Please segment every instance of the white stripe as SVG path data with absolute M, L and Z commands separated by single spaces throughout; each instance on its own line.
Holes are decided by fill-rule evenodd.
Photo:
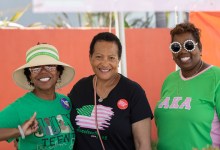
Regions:
M 48 126 L 48 130 L 49 128 L 50 135 L 54 135 L 52 130 L 51 126 Z

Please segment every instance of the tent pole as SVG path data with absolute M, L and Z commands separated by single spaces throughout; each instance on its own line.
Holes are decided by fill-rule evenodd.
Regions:
M 124 20 L 124 16 L 123 12 L 115 12 L 115 22 L 116 34 L 119 38 L 121 42 L 122 46 L 122 54 L 120 63 L 119 68 L 119 72 L 123 75 L 127 77 L 127 68 L 126 53 L 126 48 L 125 35 Z

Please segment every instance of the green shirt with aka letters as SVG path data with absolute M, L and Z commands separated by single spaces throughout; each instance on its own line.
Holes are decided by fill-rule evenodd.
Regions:
M 218 147 L 220 146 L 220 124 L 219 120 L 220 116 L 220 68 L 213 66 L 211 66 L 197 75 L 191 78 L 184 78 L 180 71 L 173 72 L 167 77 L 163 85 L 161 93 L 161 98 L 156 107 L 155 112 L 155 120 L 158 130 L 158 150 L 191 150 L 194 148 L 201 149 L 211 145 Z

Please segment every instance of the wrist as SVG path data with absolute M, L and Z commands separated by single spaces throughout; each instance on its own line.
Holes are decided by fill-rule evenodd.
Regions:
M 25 139 L 25 135 L 23 130 L 20 125 L 18 125 L 18 129 L 21 137 L 23 139 Z

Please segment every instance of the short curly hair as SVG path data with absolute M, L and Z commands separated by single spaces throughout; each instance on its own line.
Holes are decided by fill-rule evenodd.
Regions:
M 170 32 L 171 38 L 171 42 L 173 42 L 174 36 L 180 34 L 187 33 L 187 32 L 192 34 L 193 38 L 194 36 L 195 42 L 199 43 L 198 44 L 198 47 L 201 51 L 202 49 L 202 44 L 200 40 L 201 32 L 201 30 L 199 28 L 195 27 L 195 25 L 191 23 L 187 22 L 188 23 L 181 23 L 176 25 L 175 28 L 173 28 Z

